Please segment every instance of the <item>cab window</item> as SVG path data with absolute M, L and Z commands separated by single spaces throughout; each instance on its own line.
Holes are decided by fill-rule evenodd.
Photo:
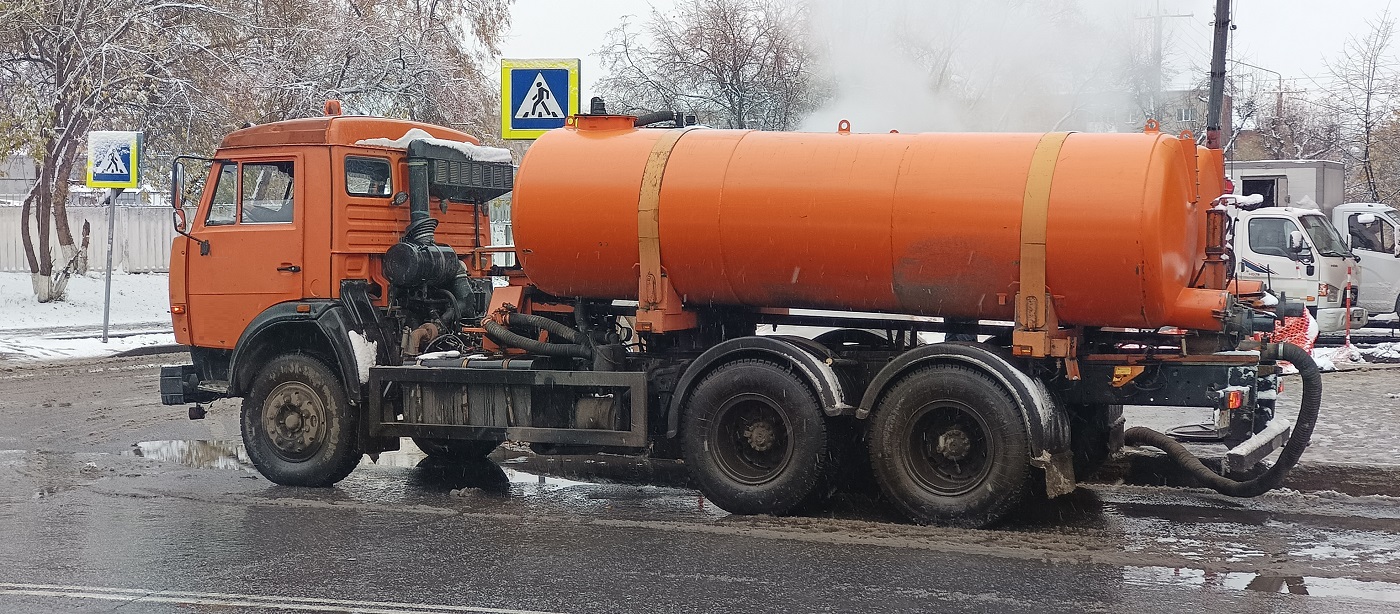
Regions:
M 289 223 L 293 221 L 294 190 L 293 171 L 293 162 L 287 161 L 242 163 L 242 191 L 241 223 Z
M 387 197 L 392 194 L 391 177 L 391 167 L 388 159 L 348 156 L 345 161 L 345 183 L 347 193 L 352 196 Z
M 1373 215 L 1373 221 L 1369 224 L 1361 224 L 1359 217 L 1364 214 L 1356 213 L 1349 216 L 1348 227 L 1352 248 L 1387 253 L 1395 253 L 1396 242 L 1395 228 L 1384 220 L 1378 215 Z
M 225 163 L 221 167 L 217 177 L 212 202 L 205 221 L 206 226 L 226 225 L 235 223 L 238 218 L 238 204 L 237 200 L 238 190 L 238 172 L 237 165 L 233 163 Z
M 1279 218 L 1256 218 L 1250 220 L 1248 226 L 1249 246 L 1250 250 L 1257 254 L 1284 257 L 1290 257 L 1288 246 L 1289 237 L 1292 232 L 1299 230 L 1291 220 Z

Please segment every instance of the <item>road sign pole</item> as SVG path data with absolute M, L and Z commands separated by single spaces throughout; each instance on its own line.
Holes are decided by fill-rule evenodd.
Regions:
M 107 248 L 103 318 L 102 343 L 108 343 L 109 335 L 111 286 L 113 263 L 113 255 L 116 202 L 117 197 L 123 190 L 119 188 L 109 188 L 107 198 L 108 212 Z

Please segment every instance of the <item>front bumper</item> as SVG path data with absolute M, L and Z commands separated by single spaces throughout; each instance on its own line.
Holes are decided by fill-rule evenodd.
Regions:
M 1318 308 L 1316 318 L 1320 333 L 1329 333 L 1343 331 L 1349 326 L 1353 329 L 1364 327 L 1369 321 L 1368 314 L 1364 308 L 1358 307 L 1353 307 L 1349 310 L 1343 306 L 1336 308 Z
M 212 391 L 199 388 L 201 382 L 196 366 L 189 364 L 182 365 L 165 365 L 161 367 L 160 384 L 161 401 L 163 405 L 179 405 L 191 403 L 207 403 L 219 398 L 218 394 Z

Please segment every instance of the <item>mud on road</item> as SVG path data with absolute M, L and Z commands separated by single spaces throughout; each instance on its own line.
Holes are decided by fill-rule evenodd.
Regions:
M 179 356 L 157 356 L 46 364 L 0 363 L 0 501 L 17 514 L 80 500 L 84 506 L 125 505 L 231 510 L 299 510 L 311 514 L 347 512 L 513 526 L 525 523 L 559 535 L 603 531 L 667 537 L 679 544 L 738 539 L 771 544 L 774 550 L 800 552 L 815 549 L 830 557 L 847 548 L 909 553 L 901 556 L 957 556 L 1019 564 L 1121 569 L 1117 581 L 1207 590 L 1308 591 L 1360 604 L 1400 606 L 1400 499 L 1283 491 L 1248 500 L 1232 499 L 1204 491 L 1102 484 L 1086 487 L 1067 497 L 1027 507 L 999 529 L 971 531 L 907 525 L 870 498 L 844 497 L 804 518 L 742 517 L 727 515 L 690 488 L 562 479 L 540 475 L 530 457 L 497 454 L 497 461 L 473 466 L 441 466 L 410 449 L 368 460 L 334 489 L 295 489 L 272 485 L 252 471 L 238 444 L 238 402 L 216 402 L 204 421 L 188 421 L 182 408 L 160 406 L 157 385 L 158 366 Z M 1396 372 L 1359 372 L 1328 375 L 1323 420 L 1376 419 L 1395 407 L 1383 407 Z M 1340 426 L 1320 433 L 1335 438 L 1351 430 Z M 601 457 L 582 461 L 607 465 Z

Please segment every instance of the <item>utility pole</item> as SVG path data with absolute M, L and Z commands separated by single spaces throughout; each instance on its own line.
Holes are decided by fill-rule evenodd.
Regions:
M 1210 81 L 1210 94 L 1207 111 L 1206 136 L 1206 147 L 1213 149 L 1221 149 L 1221 128 L 1225 73 L 1226 55 L 1230 25 L 1230 0 L 1216 0 Z
M 1139 19 L 1152 19 L 1154 23 L 1153 52 L 1151 62 L 1151 76 L 1150 81 L 1151 91 L 1149 117 L 1156 116 L 1161 110 L 1163 62 L 1162 58 L 1163 42 L 1163 18 L 1177 18 L 1192 17 L 1194 14 L 1162 14 L 1159 1 L 1154 15 L 1147 16 Z M 1159 121 L 1166 119 L 1161 117 L 1155 117 Z

